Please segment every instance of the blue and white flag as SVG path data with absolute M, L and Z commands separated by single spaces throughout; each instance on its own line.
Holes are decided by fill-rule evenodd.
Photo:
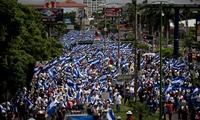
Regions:
M 25 95 L 24 102 L 26 103 L 30 110 L 33 106 L 33 104 L 31 100 L 26 96 Z
M 140 86 L 137 91 L 137 93 L 141 91 L 142 89 L 142 87 Z
M 48 105 L 47 104 L 46 112 L 48 116 L 52 115 L 52 113 L 54 113 L 56 109 L 56 105 L 57 105 L 56 101 L 52 101 L 51 98 Z
M 177 79 L 172 79 L 171 82 L 172 85 L 181 86 L 185 80 L 185 78 L 175 78 Z
M 38 75 L 40 73 L 40 69 L 37 65 L 34 69 L 34 75 Z
M 114 113 L 113 113 L 112 109 L 109 109 L 106 116 L 106 120 L 116 120 Z
M 197 95 L 199 90 L 198 91 L 198 87 L 197 86 L 194 90 L 192 95 L 194 96 Z
M 113 99 L 112 93 L 109 94 L 109 99 L 110 103 L 113 103 L 114 100 Z
M 167 94 L 167 93 L 172 91 L 172 86 L 170 85 L 167 86 L 166 85 L 163 91 L 163 94 Z
M 76 96 L 76 101 L 80 100 L 81 102 L 81 95 L 79 91 Z

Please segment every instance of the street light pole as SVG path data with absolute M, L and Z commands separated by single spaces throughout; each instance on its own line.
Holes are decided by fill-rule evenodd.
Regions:
M 160 102 L 159 106 L 160 104 L 159 108 L 160 112 L 159 116 L 159 120 L 162 120 L 162 108 L 163 110 L 162 103 L 162 2 L 160 2 L 160 99 L 159 104 Z
M 117 29 L 118 27 L 118 68 L 119 74 L 121 74 L 120 61 L 120 43 L 119 30 L 119 21 L 120 15 L 119 10 L 117 16 L 118 14 L 118 22 L 117 27 L 118 25 Z
M 138 40 L 137 36 L 138 38 L 137 33 L 137 0 L 135 0 L 135 12 L 134 10 L 135 14 L 135 22 L 134 27 L 135 25 L 135 34 L 134 49 L 134 55 L 135 53 L 134 58 L 135 56 L 134 63 L 134 86 L 135 100 L 134 102 L 136 106 L 137 98 L 137 76 L 138 72 L 137 65 L 137 38 Z
M 105 19 L 105 28 L 104 27 L 105 37 L 104 37 L 104 47 L 103 47 L 103 52 L 105 56 L 105 51 L 106 51 L 106 38 L 107 38 L 107 21 L 106 21 L 106 12 L 104 11 L 104 17 L 105 17 L 104 19 Z M 105 9 L 104 9 L 105 10 Z

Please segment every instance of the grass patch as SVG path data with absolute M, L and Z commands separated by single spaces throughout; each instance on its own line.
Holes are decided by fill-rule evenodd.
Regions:
M 137 102 L 136 106 L 132 104 L 134 103 L 131 101 L 129 101 L 129 103 L 125 105 L 123 105 L 125 104 L 121 104 L 120 108 L 120 112 L 118 113 L 117 114 L 116 107 L 117 106 L 113 106 L 112 108 L 116 117 L 119 116 L 121 116 L 122 119 L 120 120 L 125 120 L 126 118 L 126 112 L 130 110 L 131 112 L 132 110 L 134 120 L 139 120 L 139 118 L 138 118 L 140 113 L 142 113 L 143 117 L 143 120 L 158 120 L 159 118 L 159 114 L 157 111 L 155 114 L 151 112 L 145 107 L 145 103 L 141 104 L 143 103 Z M 122 101 L 122 103 L 125 103 L 123 101 Z

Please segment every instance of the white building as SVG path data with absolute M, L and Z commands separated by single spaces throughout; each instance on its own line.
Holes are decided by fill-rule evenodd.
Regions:
M 91 17 L 93 15 L 91 14 L 98 10 L 102 10 L 102 7 L 99 6 L 102 4 L 106 4 L 107 0 L 83 0 L 83 4 L 84 4 L 88 6 L 88 17 Z

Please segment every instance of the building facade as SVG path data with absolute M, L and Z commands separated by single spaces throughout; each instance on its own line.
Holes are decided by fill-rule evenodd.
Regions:
M 88 6 L 88 17 L 92 17 L 92 14 L 97 11 L 100 10 L 102 10 L 102 6 L 100 5 L 105 4 L 106 4 L 106 0 L 83 0 L 83 4 L 84 4 Z

